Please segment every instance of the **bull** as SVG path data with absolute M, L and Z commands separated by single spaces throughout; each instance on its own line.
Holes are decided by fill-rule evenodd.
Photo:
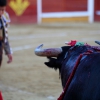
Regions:
M 83 46 L 64 46 L 60 48 L 53 48 L 45 49 L 41 49 L 43 45 L 43 44 L 39 46 L 35 49 L 35 55 L 44 57 L 43 56 L 48 58 L 48 62 L 44 62 L 45 65 L 56 70 L 58 69 L 60 73 L 62 86 L 63 87 L 63 91 L 58 100 L 100 100 L 100 51 L 100 47 L 98 46 L 87 46 L 89 45 Z

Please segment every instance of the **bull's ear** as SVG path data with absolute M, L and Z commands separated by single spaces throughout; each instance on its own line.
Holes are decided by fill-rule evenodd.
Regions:
M 51 57 L 47 57 L 49 61 L 48 62 L 44 62 L 45 65 L 51 68 L 54 68 L 56 71 L 57 67 L 56 62 L 57 59 Z
M 50 63 L 48 62 L 44 62 L 45 65 L 49 67 L 50 67 Z
M 54 65 L 48 62 L 44 62 L 44 64 L 50 68 L 55 68 L 53 69 L 57 70 L 57 67 Z

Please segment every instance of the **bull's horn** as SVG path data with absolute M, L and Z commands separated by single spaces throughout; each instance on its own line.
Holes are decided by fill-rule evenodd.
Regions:
M 62 48 L 53 48 L 45 49 L 41 49 L 43 46 L 43 44 L 42 44 L 35 49 L 35 54 L 38 56 L 43 56 L 52 57 L 56 57 L 62 52 Z
M 94 42 L 100 45 L 100 42 L 98 41 L 96 41 Z

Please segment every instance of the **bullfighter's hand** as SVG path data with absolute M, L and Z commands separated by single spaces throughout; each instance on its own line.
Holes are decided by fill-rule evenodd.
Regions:
M 8 55 L 8 59 L 7 63 L 11 63 L 13 59 L 12 54 L 8 54 L 7 57 Z

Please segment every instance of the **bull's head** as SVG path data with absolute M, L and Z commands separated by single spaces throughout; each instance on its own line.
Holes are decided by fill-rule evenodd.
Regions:
M 47 57 L 49 61 L 44 63 L 45 65 L 51 68 L 58 69 L 56 68 L 60 69 L 61 67 L 61 63 L 64 58 L 65 54 L 68 50 L 70 47 L 70 46 L 63 47 L 59 48 L 52 48 L 46 49 L 42 49 L 43 44 L 42 44 L 35 49 L 35 53 L 37 56 L 46 57 Z
M 49 61 L 44 63 L 45 65 L 51 68 L 58 69 L 56 68 L 60 68 L 59 67 L 57 63 L 57 59 L 58 55 L 62 53 L 62 48 L 52 48 L 46 49 L 42 49 L 43 45 L 42 43 L 41 45 L 36 48 L 35 50 L 35 54 L 38 56 L 43 57 L 47 57 Z M 52 59 L 52 57 L 53 57 L 53 58 Z

